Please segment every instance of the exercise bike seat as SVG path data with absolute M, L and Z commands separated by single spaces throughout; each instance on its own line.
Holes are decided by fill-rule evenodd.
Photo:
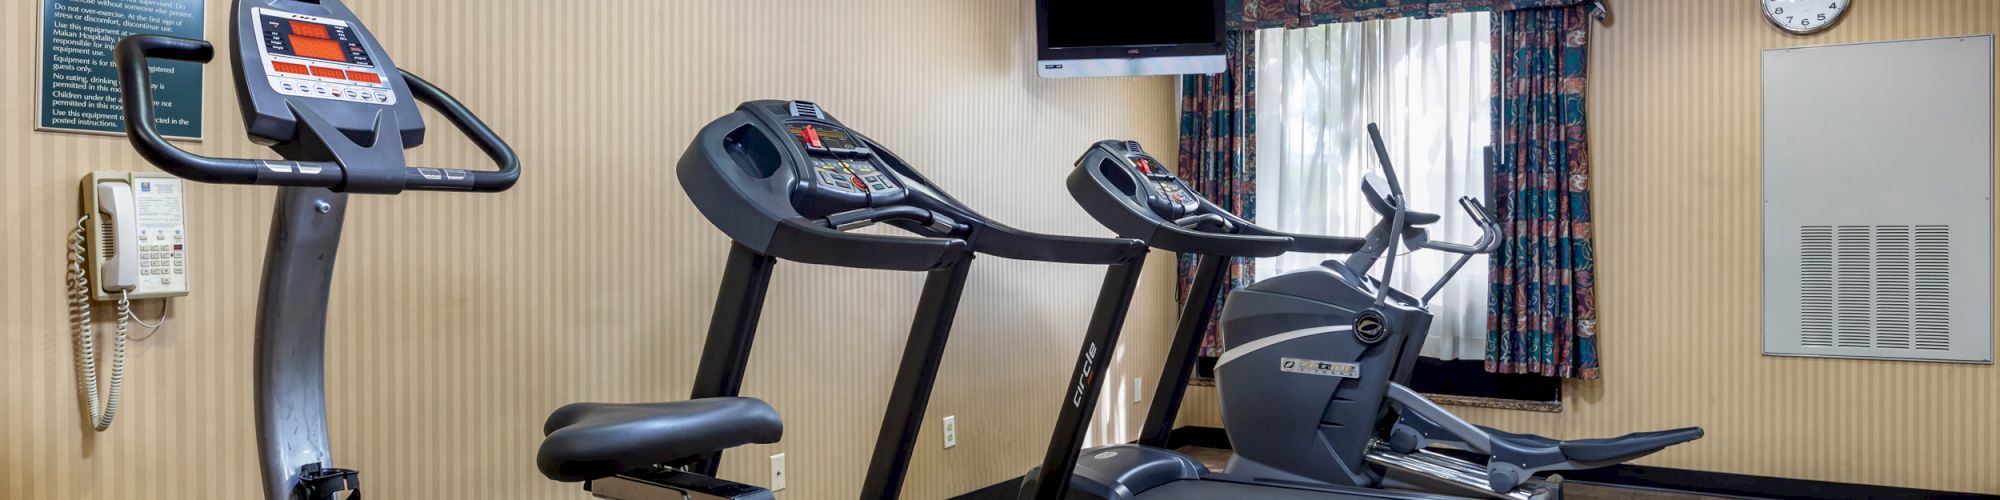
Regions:
M 678 402 L 631 404 L 580 403 L 564 406 L 551 415 L 544 427 L 546 438 L 540 447 L 537 459 L 540 470 L 551 479 L 568 482 L 588 481 L 743 445 L 775 443 L 782 437 L 783 425 L 777 412 L 765 402 L 750 398 L 707 398 Z
M 1570 440 L 1558 440 L 1536 435 L 1511 433 L 1481 426 L 1480 428 L 1497 441 L 1504 441 L 1520 448 L 1554 448 L 1560 451 L 1562 458 L 1571 463 L 1590 464 L 1609 462 L 1621 462 L 1656 452 L 1671 446 L 1695 440 L 1704 436 L 1705 432 L 1697 427 L 1627 434 L 1619 437 Z

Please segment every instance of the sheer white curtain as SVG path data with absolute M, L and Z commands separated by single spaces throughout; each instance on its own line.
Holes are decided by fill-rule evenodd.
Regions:
M 1486 197 L 1483 147 L 1490 145 L 1491 49 L 1489 13 L 1469 13 L 1422 20 L 1403 19 L 1332 24 L 1303 29 L 1269 29 L 1258 32 L 1258 80 L 1257 223 L 1287 232 L 1363 236 L 1379 220 L 1359 191 L 1362 178 L 1379 167 L 1364 127 L 1379 123 L 1415 210 L 1443 214 L 1444 221 L 1433 227 L 1433 238 L 1456 242 L 1473 242 L 1479 231 L 1455 204 L 1460 196 Z M 1436 314 L 1423 355 L 1445 359 L 1483 359 L 1485 348 L 1488 264 L 1484 257 L 1475 257 L 1431 304 Z M 1392 285 L 1416 295 L 1425 292 L 1457 257 L 1432 250 L 1401 257 Z M 1260 279 L 1313 265 L 1328 257 L 1320 255 L 1292 255 L 1258 261 Z

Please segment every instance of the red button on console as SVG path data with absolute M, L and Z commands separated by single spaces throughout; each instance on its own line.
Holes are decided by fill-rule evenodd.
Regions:
M 372 73 L 358 72 L 349 71 L 348 76 L 351 80 L 366 83 L 380 83 L 382 79 L 377 75 Z

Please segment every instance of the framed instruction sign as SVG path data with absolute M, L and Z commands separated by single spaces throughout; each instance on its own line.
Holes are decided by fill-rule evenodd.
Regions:
M 205 38 L 205 0 L 42 0 L 37 115 L 37 130 L 123 135 L 124 127 L 119 83 L 113 58 L 114 45 L 131 34 L 160 34 L 199 39 Z M 199 140 L 202 128 L 202 65 L 186 62 L 155 61 L 152 65 L 157 128 L 167 137 Z

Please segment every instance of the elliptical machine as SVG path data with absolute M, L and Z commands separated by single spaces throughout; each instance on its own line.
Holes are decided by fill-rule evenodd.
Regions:
M 1445 496 L 1308 482 L 1283 482 L 1209 471 L 1199 460 L 1166 448 L 1204 333 L 1216 310 L 1214 301 L 1194 300 L 1185 303 L 1138 442 L 1078 450 L 1105 378 L 1084 367 L 1072 379 L 1062 409 L 1042 464 L 1023 478 L 1017 498 L 1040 500 L 1183 500 L 1230 498 L 1269 500 L 1441 500 Z M 1077 162 L 1067 181 L 1069 192 L 1092 217 L 1122 237 L 1141 239 L 1156 248 L 1198 256 L 1190 297 L 1212 296 L 1221 290 L 1231 259 L 1270 257 L 1290 252 L 1351 253 L 1363 249 L 1364 239 L 1281 233 L 1244 221 L 1202 197 L 1134 141 L 1102 141 L 1092 146 Z M 1080 352 L 1081 366 L 1102 368 L 1102 346 L 1117 345 L 1118 329 L 1088 335 Z
M 1522 486 L 1537 472 L 1597 468 L 1629 461 L 1704 435 L 1698 427 L 1632 434 L 1616 438 L 1561 441 L 1539 436 L 1509 433 L 1471 424 L 1408 388 L 1431 318 L 1427 304 L 1473 255 L 1492 252 L 1502 243 L 1500 227 L 1477 199 L 1461 198 L 1460 205 L 1485 233 L 1477 243 L 1466 245 L 1432 241 L 1423 226 L 1440 221 L 1441 216 L 1410 211 L 1379 131 L 1373 124 L 1367 127 L 1382 169 L 1364 184 L 1365 196 L 1382 220 L 1368 235 L 1364 247 L 1346 259 L 1268 279 L 1230 294 L 1222 313 L 1222 341 L 1226 350 L 1215 368 L 1224 424 L 1235 452 L 1227 470 L 1266 480 L 1451 492 L 1524 500 L 1548 495 Z M 1410 250 L 1437 250 L 1462 256 L 1421 298 L 1386 286 L 1396 270 L 1398 240 Z M 1491 457 L 1483 466 L 1426 449 L 1440 444 Z M 1384 264 L 1381 280 L 1366 276 L 1379 260 Z
M 432 84 L 397 68 L 366 27 L 338 0 L 235 0 L 232 36 L 239 102 L 251 140 L 269 146 L 286 160 L 220 159 L 191 154 L 163 140 L 155 128 L 148 58 L 207 63 L 216 55 L 208 41 L 142 34 L 121 40 L 115 50 L 127 132 L 134 148 L 153 165 L 192 182 L 280 186 L 269 239 L 256 320 L 255 363 L 256 426 L 265 498 L 272 500 L 332 500 L 344 491 L 360 498 L 359 473 L 334 467 L 325 409 L 324 346 L 328 295 L 349 194 L 395 195 L 408 190 L 496 193 L 513 187 L 521 169 L 513 150 L 459 102 Z M 499 166 L 497 172 L 408 166 L 404 150 L 422 145 L 426 129 L 417 107 L 418 101 L 440 112 Z

